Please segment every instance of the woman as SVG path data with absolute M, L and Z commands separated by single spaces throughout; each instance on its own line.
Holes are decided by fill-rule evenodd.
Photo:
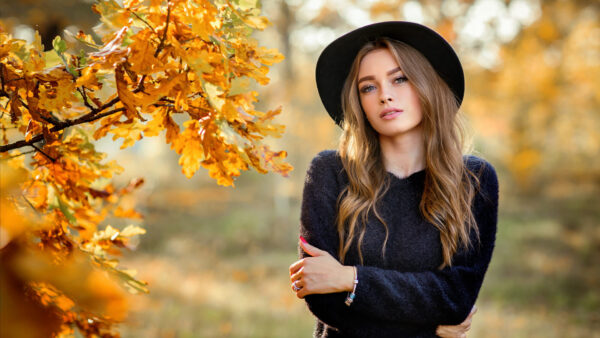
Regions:
M 412 337 L 463 336 L 468 329 L 475 302 L 494 247 L 497 217 L 498 184 L 494 168 L 482 159 L 462 154 L 463 145 L 457 115 L 464 93 L 464 79 L 461 64 L 449 44 L 435 32 L 419 24 L 404 22 L 384 22 L 359 28 L 335 40 L 323 52 L 318 60 L 316 74 L 318 90 L 325 107 L 336 123 L 342 126 L 343 132 L 338 151 L 324 151 L 314 158 L 308 171 L 304 189 L 300 233 L 302 258 L 290 266 L 292 288 L 318 319 L 315 337 Z

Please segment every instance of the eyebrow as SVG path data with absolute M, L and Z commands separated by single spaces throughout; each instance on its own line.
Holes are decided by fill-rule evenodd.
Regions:
M 375 79 L 374 76 L 369 75 L 364 77 L 363 77 L 358 80 L 357 83 L 358 84 L 364 81 L 370 80 L 374 80 Z M 402 68 L 398 67 L 387 72 L 387 74 L 388 76 L 393 74 L 399 71 L 401 71 L 401 69 Z

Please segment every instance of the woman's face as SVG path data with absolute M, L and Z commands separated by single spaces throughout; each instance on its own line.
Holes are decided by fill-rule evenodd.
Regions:
M 422 131 L 420 126 L 422 119 L 420 100 L 416 91 L 406 77 L 390 51 L 386 49 L 377 49 L 366 54 L 360 62 L 358 74 L 358 91 L 361 105 L 371 126 L 383 137 L 394 137 Z

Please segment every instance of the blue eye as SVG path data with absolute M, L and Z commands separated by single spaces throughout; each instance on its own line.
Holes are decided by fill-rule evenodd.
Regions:
M 371 85 L 368 85 L 361 87 L 360 90 L 361 93 L 367 93 L 375 89 L 375 86 Z
M 399 76 L 401 77 L 398 77 L 394 79 L 394 83 L 399 83 L 397 84 L 403 83 L 407 81 L 408 81 L 407 77 L 403 76 Z

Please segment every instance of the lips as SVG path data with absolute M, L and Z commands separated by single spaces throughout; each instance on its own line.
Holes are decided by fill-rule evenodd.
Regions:
M 392 119 L 401 114 L 403 111 L 402 109 L 394 108 L 395 107 L 391 107 L 383 110 L 380 114 L 380 118 L 385 119 Z

